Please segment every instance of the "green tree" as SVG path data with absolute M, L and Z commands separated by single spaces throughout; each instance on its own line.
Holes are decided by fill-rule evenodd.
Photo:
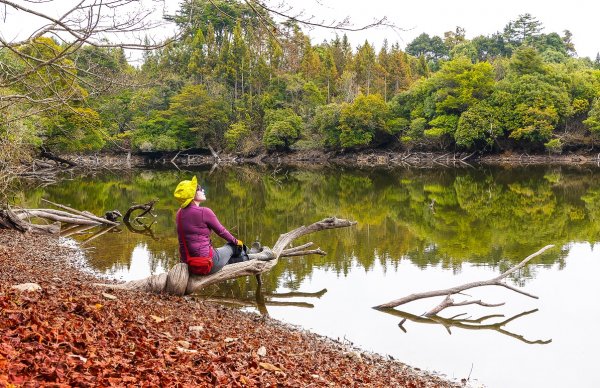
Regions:
M 458 25 L 454 31 L 448 31 L 444 33 L 444 43 L 449 50 L 451 50 L 456 46 L 465 42 L 465 34 L 466 30 Z
M 522 47 L 515 51 L 510 62 L 510 70 L 519 75 L 538 73 L 546 73 L 546 67 L 541 56 L 539 54 L 533 47 Z
M 191 51 L 190 60 L 188 64 L 187 69 L 191 75 L 197 79 L 199 83 L 203 83 L 207 74 L 210 72 L 207 61 L 206 56 L 205 47 L 206 43 L 202 29 L 198 29 L 195 34 L 193 40 L 191 44 Z
M 340 139 L 340 144 L 342 147 L 355 148 L 365 147 L 377 138 L 387 134 L 386 122 L 389 114 L 389 109 L 383 98 L 379 95 L 366 95 L 359 94 L 352 104 L 347 104 L 342 107 L 340 118 L 340 126 L 341 130 Z
M 340 118 L 342 109 L 342 105 L 338 104 L 327 104 L 317 108 L 314 116 L 311 122 L 311 126 L 313 130 L 323 137 L 323 145 L 328 148 L 338 148 L 340 145 L 340 135 L 341 131 L 340 126 Z
M 583 122 L 588 129 L 593 133 L 596 134 L 600 133 L 600 98 L 596 98 L 593 102 L 590 110 L 588 114 L 588 118 L 585 120 Z
M 526 13 L 521 15 L 514 21 L 509 22 L 505 27 L 503 35 L 506 42 L 510 49 L 513 50 L 523 45 L 529 45 L 533 44 L 540 34 L 543 29 L 542 23 L 530 14 Z
M 432 60 L 436 61 L 447 57 L 448 53 L 448 49 L 440 37 L 438 36 L 430 37 L 427 33 L 423 33 L 409 43 L 406 48 L 406 52 L 416 57 L 424 56 L 426 60 Z
M 356 74 L 356 80 L 364 94 L 370 94 L 375 71 L 376 57 L 373 47 L 366 40 L 363 45 L 359 47 L 353 63 L 353 67 Z
M 498 112 L 486 102 L 483 101 L 472 106 L 467 110 L 461 114 L 455 135 L 457 145 L 470 149 L 479 149 L 483 146 L 491 146 L 498 137 L 503 135 L 503 130 L 497 118 Z
M 210 96 L 203 85 L 188 85 L 183 88 L 179 94 L 173 96 L 167 114 L 169 118 L 171 129 L 181 134 L 182 138 L 186 146 L 206 146 L 213 142 L 220 143 L 228 120 L 228 115 L 224 101 L 214 96 Z
M 44 145 L 49 147 L 54 150 L 63 151 L 85 151 L 98 150 L 105 144 L 106 134 L 103 132 L 100 118 L 98 112 L 88 108 L 70 108 L 64 109 L 56 110 L 44 117 L 40 123 L 44 131 Z
M 246 123 L 242 121 L 231 124 L 231 125 L 224 135 L 225 140 L 227 149 L 231 151 L 238 150 L 240 149 L 243 143 L 247 140 L 251 133 L 251 132 Z
M 303 123 L 302 118 L 290 109 L 285 109 L 267 110 L 265 113 L 265 120 L 266 128 L 263 137 L 263 143 L 268 150 L 288 150 L 293 143 L 300 138 Z
M 331 102 L 331 93 L 336 91 L 331 89 L 335 85 L 335 81 L 338 76 L 338 72 L 332 50 L 330 45 L 323 50 L 321 50 L 322 74 L 322 78 L 324 78 L 324 82 L 326 85 L 327 94 L 326 95 L 326 104 Z

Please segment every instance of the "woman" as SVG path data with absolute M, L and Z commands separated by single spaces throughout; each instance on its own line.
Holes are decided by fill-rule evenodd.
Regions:
M 177 213 L 177 227 L 181 262 L 187 262 L 191 273 L 206 275 L 215 273 L 228 264 L 234 253 L 235 245 L 243 246 L 243 242 L 232 235 L 219 221 L 213 211 L 209 208 L 200 206 L 201 202 L 207 199 L 203 188 L 197 184 L 197 179 L 195 175 L 191 180 L 185 180 L 179 183 L 174 193 L 175 198 L 182 204 Z M 213 249 L 210 237 L 211 230 L 230 243 L 216 249 Z M 241 261 L 237 258 L 236 262 Z

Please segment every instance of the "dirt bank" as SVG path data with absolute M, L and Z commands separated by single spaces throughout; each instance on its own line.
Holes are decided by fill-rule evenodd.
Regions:
M 81 257 L 76 247 L 63 244 L 54 238 L 22 234 L 0 229 L 0 386 L 215 386 L 278 386 L 303 387 L 316 386 L 423 387 L 452 387 L 461 385 L 379 356 L 362 352 L 316 335 L 287 326 L 268 318 L 186 298 L 101 290 L 91 286 L 100 279 L 76 269 Z M 37 283 L 42 289 L 35 291 L 19 291 L 11 287 L 23 283 Z

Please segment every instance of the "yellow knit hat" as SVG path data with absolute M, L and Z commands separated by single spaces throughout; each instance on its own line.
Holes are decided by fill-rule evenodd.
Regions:
M 195 175 L 191 180 L 186 180 L 179 182 L 174 192 L 175 197 L 181 204 L 181 208 L 184 208 L 188 206 L 190 202 L 194 199 L 196 193 L 197 187 L 197 179 Z

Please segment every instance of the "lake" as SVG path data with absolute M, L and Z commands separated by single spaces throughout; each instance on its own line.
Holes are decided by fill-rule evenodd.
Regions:
M 207 204 L 233 234 L 248 243 L 258 240 L 271 247 L 281 233 L 332 216 L 359 221 L 353 228 L 321 232 L 293 242 L 298 245 L 311 240 L 328 254 L 323 256 L 283 258 L 270 273 L 263 275 L 263 286 L 258 292 L 255 278 L 240 279 L 206 289 L 199 297 L 269 316 L 368 350 L 392 357 L 410 365 L 489 387 L 599 387 L 600 377 L 595 373 L 600 337 L 596 324 L 600 318 L 600 306 L 594 298 L 600 294 L 600 169 L 562 167 L 431 169 L 273 169 L 242 167 L 210 171 L 136 170 L 75 177 L 47 187 L 20 192 L 14 201 L 26 207 L 43 207 L 42 198 L 99 214 L 116 209 L 124 213 L 131 205 L 158 199 L 153 215 L 129 227 L 121 226 L 99 235 L 97 227 L 72 236 L 87 250 L 86 265 L 99 274 L 127 281 L 162 272 L 178 261 L 174 215 L 178 205 L 172 195 L 177 182 L 195 175 L 206 188 Z M 510 277 L 508 283 L 540 298 L 535 300 L 502 287 L 471 289 L 455 301 L 480 299 L 488 303 L 506 303 L 498 307 L 467 306 L 448 308 L 439 314 L 447 320 L 428 320 L 421 316 L 442 300 L 437 298 L 412 302 L 385 313 L 371 307 L 417 292 L 441 289 L 464 283 L 493 278 L 549 243 L 556 246 Z M 216 246 L 222 242 L 214 236 Z

